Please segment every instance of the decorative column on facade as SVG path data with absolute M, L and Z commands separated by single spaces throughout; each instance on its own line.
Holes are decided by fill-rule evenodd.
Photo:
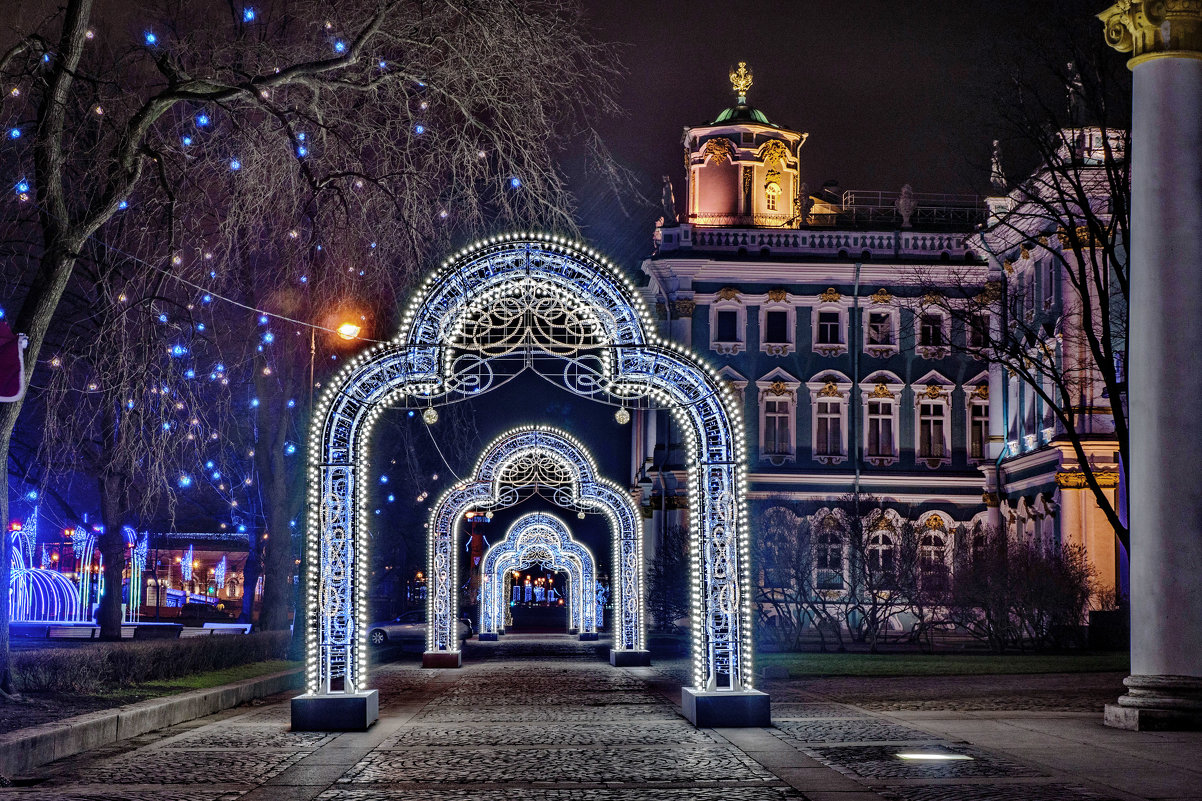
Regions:
M 1202 576 L 1202 488 L 1187 477 L 1197 475 L 1197 447 L 1202 438 L 1202 419 L 1195 401 L 1202 396 L 1202 372 L 1193 368 L 1202 349 L 1202 320 L 1196 312 L 1202 304 L 1202 239 L 1197 234 L 1202 215 L 1202 12 L 1202 0 L 1120 0 L 1100 15 L 1108 44 L 1132 55 L 1133 90 L 1131 190 L 1129 397 L 1131 453 L 1129 484 L 1131 627 L 1131 675 L 1124 681 L 1129 691 L 1106 709 L 1105 724 L 1128 729 L 1197 727 L 1202 724 Z

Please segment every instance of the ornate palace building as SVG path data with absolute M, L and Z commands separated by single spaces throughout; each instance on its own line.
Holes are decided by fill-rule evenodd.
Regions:
M 1012 210 L 1004 199 L 914 193 L 908 185 L 896 192 L 812 190 L 798 180 L 807 135 L 780 124 L 746 102 L 751 76 L 742 64 L 730 75 L 738 101 L 710 122 L 684 130 L 687 182 L 679 212 L 671 185 L 665 177 L 664 216 L 655 231 L 655 254 L 642 263 L 645 300 L 658 311 L 662 335 L 707 354 L 725 381 L 742 397 L 748 460 L 748 496 L 754 512 L 785 500 L 818 512 L 833 500 L 854 492 L 875 496 L 920 528 L 929 557 L 951 564 L 952 551 L 984 526 L 1008 524 L 1029 537 L 1085 543 L 1104 585 L 1113 586 L 1116 574 L 1114 534 L 1089 507 L 1088 492 L 1075 480 L 1074 459 L 1032 395 L 972 351 L 982 333 L 945 301 L 931 299 L 941 289 L 981 292 L 1003 270 L 1031 285 L 1041 319 L 1060 319 L 1066 300 L 1060 277 L 1016 242 L 1006 249 L 979 231 Z M 684 472 L 676 455 L 679 435 L 665 412 L 636 414 L 632 466 L 652 531 L 660 531 L 686 506 Z M 1098 440 L 1097 458 L 1113 459 L 1114 445 Z M 1104 432 L 1105 403 L 1090 400 Z

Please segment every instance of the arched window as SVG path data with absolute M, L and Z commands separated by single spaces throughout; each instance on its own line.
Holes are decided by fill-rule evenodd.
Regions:
M 920 568 L 921 572 L 920 577 L 924 588 L 931 589 L 945 585 L 948 577 L 946 539 L 941 533 L 934 531 L 928 531 L 921 536 L 919 546 Z
M 831 516 L 827 516 L 815 539 L 816 585 L 818 589 L 842 589 L 844 584 L 843 571 L 843 539 L 838 529 L 838 522 Z
M 868 548 L 868 564 L 871 571 L 878 574 L 891 574 L 895 567 L 895 546 L 891 533 L 886 530 L 878 530 L 870 536 Z

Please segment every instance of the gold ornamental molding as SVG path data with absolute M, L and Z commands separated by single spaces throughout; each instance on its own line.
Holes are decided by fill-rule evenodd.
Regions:
M 770 289 L 767 293 L 768 300 L 772 302 L 785 302 L 787 299 L 787 291 L 784 289 Z
M 985 400 L 989 400 L 989 388 L 987 384 L 981 384 L 974 388 L 971 394 L 971 397 L 979 398 Z
M 741 303 L 741 297 L 738 289 L 734 287 L 722 287 L 716 294 L 718 299 L 725 301 L 730 301 L 732 300 Z
M 873 391 L 869 394 L 868 398 L 878 398 L 891 399 L 895 397 L 895 393 L 891 392 L 885 381 L 879 381 Z
M 762 162 L 766 164 L 771 161 L 778 161 L 783 164 L 789 157 L 789 151 L 785 144 L 781 141 L 776 139 L 772 139 L 764 143 L 759 150 L 759 155 Z
M 998 495 L 996 492 L 986 492 L 982 494 L 982 502 L 989 508 L 998 507 L 1000 503 Z
M 944 393 L 943 389 L 939 386 L 934 384 L 928 384 L 925 389 L 920 395 L 933 400 L 936 400 L 942 397 Z
M 713 164 L 720 165 L 733 161 L 735 153 L 735 146 L 729 139 L 722 137 L 717 137 L 707 141 L 702 150 L 702 156 L 710 158 Z
M 740 98 L 740 102 L 745 102 L 745 96 L 753 84 L 753 75 L 751 71 L 747 69 L 746 62 L 738 62 L 738 70 L 730 70 L 729 77 L 733 89 Z
M 893 296 L 886 288 L 880 288 L 874 294 L 869 297 L 872 304 L 887 304 L 892 302 Z
M 691 317 L 694 313 L 696 305 L 695 301 L 688 299 L 678 300 L 673 302 L 673 310 L 678 318 Z
M 1132 54 L 1127 67 L 1132 68 L 1142 62 L 1157 58 L 1172 57 L 1202 59 L 1202 0 L 1119 0 L 1114 5 L 1097 15 L 1103 24 L 1105 41 L 1117 51 Z
M 832 379 L 828 379 L 822 389 L 818 391 L 817 396 L 820 397 L 833 397 L 840 398 L 844 396 L 839 391 L 836 382 Z
M 833 303 L 841 301 L 841 294 L 834 287 L 830 287 L 818 296 L 818 300 L 823 303 Z
M 774 381 L 769 388 L 770 393 L 777 396 L 783 396 L 794 397 L 794 392 L 782 381 Z
M 1057 486 L 1063 489 L 1082 489 L 1088 486 L 1085 473 L 1081 471 L 1057 471 L 1056 476 Z M 1099 486 L 1103 489 L 1112 489 L 1118 486 L 1119 476 L 1118 471 L 1094 471 L 1094 476 Z

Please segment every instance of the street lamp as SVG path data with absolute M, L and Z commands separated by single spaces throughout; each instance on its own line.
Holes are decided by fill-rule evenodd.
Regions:
M 337 330 L 338 335 L 345 340 L 353 340 L 358 337 L 361 330 L 361 326 L 348 322 L 340 325 Z

